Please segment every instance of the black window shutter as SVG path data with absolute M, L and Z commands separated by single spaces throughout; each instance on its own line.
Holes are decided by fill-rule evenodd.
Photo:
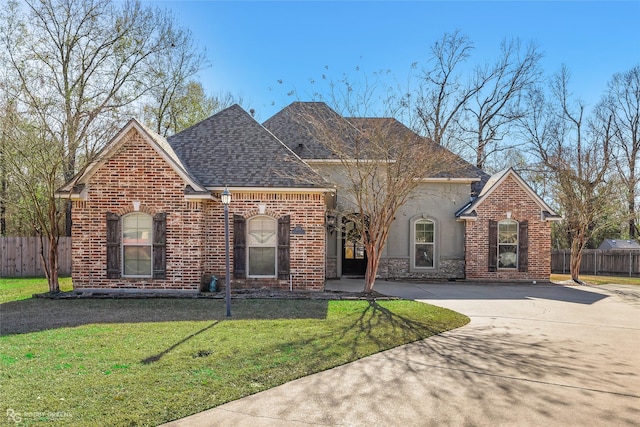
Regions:
M 106 275 L 108 279 L 116 279 L 121 277 L 121 261 L 120 263 L 121 250 L 120 215 L 110 212 L 106 212 Z
M 286 215 L 278 219 L 278 247 L 277 251 L 278 267 L 278 278 L 282 280 L 289 279 L 290 269 L 290 216 Z
M 518 271 L 523 272 L 528 272 L 528 221 L 524 220 L 519 223 L 518 250 Z
M 239 279 L 246 278 L 246 219 L 239 215 L 234 214 L 233 219 L 233 270 L 234 278 Z
M 153 218 L 153 279 L 166 279 L 166 213 L 158 213 Z
M 497 222 L 493 220 L 489 220 L 489 243 L 488 266 L 488 271 L 493 272 L 497 271 L 497 262 L 498 258 L 497 253 L 497 243 L 498 237 Z

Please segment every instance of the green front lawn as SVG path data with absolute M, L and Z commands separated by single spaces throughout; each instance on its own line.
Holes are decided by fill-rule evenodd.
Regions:
M 260 391 L 388 349 L 464 325 L 470 319 L 452 311 L 413 301 L 348 301 L 232 299 L 233 318 L 226 321 L 224 300 L 187 299 L 95 300 L 62 300 L 28 299 L 0 304 L 0 326 L 6 335 L 0 337 L 0 383 L 2 387 L 0 414 L 20 414 L 26 425 L 42 423 L 84 426 L 91 425 L 155 425 L 192 414 Z
M 30 298 L 34 294 L 48 292 L 48 286 L 45 278 L 0 278 L 0 304 L 6 302 Z M 59 280 L 60 291 L 72 291 L 72 282 L 70 277 L 61 277 Z

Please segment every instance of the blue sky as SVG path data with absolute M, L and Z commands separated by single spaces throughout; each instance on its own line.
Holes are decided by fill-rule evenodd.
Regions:
M 640 1 L 613 2 L 581 1 L 558 2 L 544 1 L 529 2 L 511 1 L 393 2 L 389 1 L 367 2 L 320 1 L 316 2 L 288 1 L 279 2 L 217 1 L 158 1 L 154 3 L 172 10 L 180 23 L 190 29 L 198 43 L 206 48 L 211 67 L 201 72 L 200 77 L 207 93 L 229 92 L 243 97 L 245 109 L 254 108 L 258 119 L 265 120 L 291 101 L 309 99 L 318 85 L 309 83 L 311 79 L 319 81 L 323 73 L 335 80 L 345 73 L 353 76 L 358 65 L 365 75 L 380 70 L 390 70 L 397 79 L 406 81 L 412 62 L 425 63 L 432 44 L 446 32 L 461 31 L 474 42 L 473 62 L 481 64 L 497 57 L 500 43 L 504 38 L 518 37 L 523 43 L 534 42 L 545 56 L 541 64 L 546 74 L 553 74 L 565 63 L 572 72 L 572 91 L 589 105 L 596 103 L 614 73 L 625 71 L 640 63 Z M 286 95 L 295 88 L 296 95 Z

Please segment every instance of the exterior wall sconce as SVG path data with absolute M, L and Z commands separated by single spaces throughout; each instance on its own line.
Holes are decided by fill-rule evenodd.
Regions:
M 306 234 L 305 230 L 300 226 L 302 225 L 296 225 L 291 232 L 291 234 L 298 235 L 302 235 Z
M 133 208 L 135 212 L 138 212 L 140 209 L 141 202 L 138 200 L 134 200 L 136 201 L 132 201 Z
M 336 229 L 336 216 L 331 214 L 326 216 L 326 226 L 329 233 L 333 234 Z

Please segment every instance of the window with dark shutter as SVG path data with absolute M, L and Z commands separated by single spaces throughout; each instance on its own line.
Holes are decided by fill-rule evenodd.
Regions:
M 278 278 L 282 280 L 289 279 L 290 269 L 290 216 L 286 215 L 278 219 L 278 247 L 277 256 Z
M 158 213 L 153 218 L 153 279 L 166 279 L 166 213 Z
M 497 221 L 489 220 L 489 234 L 488 238 L 489 242 L 488 265 L 488 271 L 493 272 L 497 271 L 497 259 L 498 261 L 497 252 Z
M 523 272 L 528 272 L 528 221 L 524 220 L 519 223 L 518 250 L 518 271 Z
M 233 270 L 234 278 L 239 279 L 246 278 L 246 219 L 239 215 L 233 215 L 233 258 L 234 256 L 233 265 Z
M 117 214 L 110 212 L 106 212 L 106 274 L 108 279 L 116 279 L 121 277 L 121 263 L 120 261 L 121 247 L 120 218 Z

